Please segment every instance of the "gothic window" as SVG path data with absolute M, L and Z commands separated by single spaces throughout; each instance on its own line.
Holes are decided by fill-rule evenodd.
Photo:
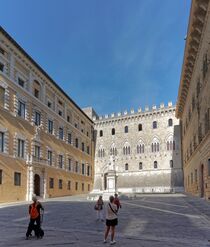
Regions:
M 157 121 L 153 121 L 153 129 L 156 129 L 157 127 Z
M 117 155 L 117 151 L 116 147 L 111 147 L 110 151 L 110 155 L 115 155 L 116 156 Z
M 104 148 L 100 147 L 98 151 L 98 157 L 100 158 L 105 157 L 105 152 Z
M 138 131 L 142 131 L 142 124 L 139 124 L 138 127 Z
M 126 133 L 128 133 L 128 126 L 125 126 L 124 131 Z
M 154 161 L 154 167 L 155 169 L 158 168 L 158 164 L 157 161 Z
M 112 128 L 112 135 L 115 135 L 115 128 Z
M 144 153 L 144 144 L 138 144 L 137 147 L 137 153 L 139 154 Z
M 123 154 L 126 155 L 130 155 L 131 151 L 129 143 L 126 142 L 124 145 L 123 150 Z
M 99 135 L 101 138 L 103 136 L 103 132 L 104 131 L 100 130 Z
M 154 152 L 159 152 L 160 151 L 160 147 L 159 140 L 156 138 L 154 138 L 151 145 L 151 151 Z
M 173 121 L 174 120 L 170 119 L 168 121 L 168 126 L 173 126 Z

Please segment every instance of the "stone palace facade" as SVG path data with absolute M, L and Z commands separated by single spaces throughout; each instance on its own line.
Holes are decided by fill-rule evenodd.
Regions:
M 102 116 L 98 117 L 94 110 L 91 108 L 82 109 L 95 121 L 95 135 L 96 139 L 95 156 L 95 169 L 94 186 L 92 194 L 97 194 L 116 191 L 124 194 L 131 193 L 162 193 L 179 192 L 183 191 L 183 176 L 181 156 L 181 150 L 180 127 L 179 121 L 175 116 L 175 108 L 170 101 L 166 107 L 162 103 L 158 109 L 155 105 L 150 110 L 147 106 L 143 112 L 140 108 L 136 114 L 134 111 Z

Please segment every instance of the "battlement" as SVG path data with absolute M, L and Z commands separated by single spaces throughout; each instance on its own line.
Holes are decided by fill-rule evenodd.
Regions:
M 109 114 L 106 114 L 103 116 L 96 117 L 96 116 L 93 117 L 93 121 L 107 120 L 110 119 L 123 117 L 137 115 L 142 115 L 161 111 L 167 111 L 170 109 L 175 109 L 176 105 L 173 105 L 171 101 L 170 100 L 166 106 L 164 105 L 166 104 L 162 103 L 158 106 L 154 105 L 151 107 L 150 107 L 146 105 L 144 109 L 144 111 L 140 106 L 136 112 L 133 108 L 130 111 L 126 110 L 125 110 L 122 112 L 113 113 Z

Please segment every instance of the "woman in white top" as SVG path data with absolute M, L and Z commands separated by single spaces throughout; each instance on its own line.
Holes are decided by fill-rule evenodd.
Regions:
M 106 209 L 106 228 L 105 232 L 104 243 L 107 243 L 107 238 L 111 227 L 111 240 L 110 244 L 112 245 L 116 243 L 115 239 L 114 241 L 115 231 L 115 227 L 118 223 L 117 212 L 117 206 L 113 203 L 114 201 L 114 197 L 112 196 L 110 196 L 109 201 L 111 201 L 107 204 Z

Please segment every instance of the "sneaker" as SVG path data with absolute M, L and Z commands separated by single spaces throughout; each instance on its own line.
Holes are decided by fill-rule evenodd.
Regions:
M 116 241 L 114 240 L 110 242 L 110 245 L 112 245 L 116 244 Z
M 107 243 L 107 240 L 104 240 L 103 242 L 104 244 Z

